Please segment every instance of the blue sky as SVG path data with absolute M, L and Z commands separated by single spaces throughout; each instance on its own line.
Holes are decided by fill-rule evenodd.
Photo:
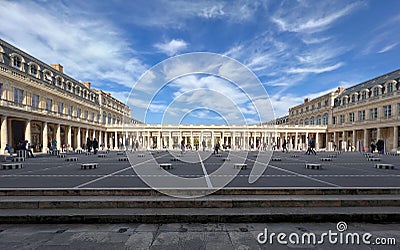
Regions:
M 192 52 L 212 52 L 233 58 L 254 72 L 267 92 L 276 116 L 286 115 L 289 107 L 301 103 L 306 96 L 312 98 L 342 86 L 347 87 L 399 68 L 400 0 L 371 1 L 255 1 L 89 1 L 14 1 L 0 0 L 0 37 L 47 63 L 61 63 L 66 73 L 78 80 L 91 82 L 93 87 L 108 91 L 124 102 L 132 90 L 136 93 L 135 85 L 145 72 L 169 57 Z M 200 74 L 182 76 L 165 84 L 163 90 L 156 93 L 156 97 L 150 108 L 140 106 L 148 100 L 140 100 L 140 95 L 128 102 L 132 107 L 133 117 L 149 123 L 159 123 L 177 93 L 187 93 L 183 101 L 190 107 L 176 106 L 181 111 L 179 122 L 190 123 L 255 123 L 260 117 L 248 102 L 237 102 L 238 86 L 216 76 Z M 190 99 L 190 85 L 198 91 L 199 100 L 193 101 L 193 95 Z M 225 103 L 235 102 L 242 116 L 232 113 L 232 107 Z M 214 86 L 220 86 L 220 92 L 210 91 Z M 147 109 L 147 117 L 139 110 Z M 228 121 L 227 117 L 234 117 L 236 121 Z M 208 88 L 209 92 L 203 93 Z

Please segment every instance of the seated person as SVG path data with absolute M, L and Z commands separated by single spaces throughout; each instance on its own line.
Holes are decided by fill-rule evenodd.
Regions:
M 13 153 L 13 149 L 12 146 L 11 146 L 8 144 L 6 144 L 5 151 L 8 151 L 10 155 L 11 157 Z

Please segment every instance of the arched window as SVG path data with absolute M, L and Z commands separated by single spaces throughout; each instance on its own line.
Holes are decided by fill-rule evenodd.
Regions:
M 50 71 L 46 69 L 43 71 L 43 76 L 44 80 L 45 80 L 50 83 L 53 81 L 53 73 Z
M 328 116 L 329 118 L 328 113 L 325 113 L 323 116 L 323 125 L 328 125 Z
M 300 122 L 301 127 L 304 123 L 302 118 L 300 121 Z
M 316 125 L 321 125 L 321 115 L 319 115 L 317 116 Z
M 56 76 L 56 86 L 60 87 L 61 89 L 63 82 L 63 81 L 62 77 L 58 76 Z
M 37 78 L 39 77 L 39 67 L 36 63 L 30 62 L 29 64 L 28 62 L 29 68 L 29 74 Z
M 111 124 L 111 114 L 109 112 L 108 117 L 108 122 L 106 123 Z
M 113 115 L 113 124 L 116 124 L 116 117 L 117 116 Z
M 102 123 L 105 124 L 106 124 L 107 115 L 106 112 L 103 111 L 103 116 Z
M 393 91 L 393 82 L 391 82 L 387 84 L 387 93 L 392 93 Z
M 307 117 L 304 121 L 304 125 L 309 125 L 309 119 Z
M 310 125 L 314 125 L 314 117 L 313 115 L 310 119 Z

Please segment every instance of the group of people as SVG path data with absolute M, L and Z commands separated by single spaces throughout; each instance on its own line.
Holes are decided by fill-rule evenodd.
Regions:
M 28 141 L 29 140 L 20 140 L 16 147 L 16 150 L 22 150 L 26 151 L 27 155 L 27 157 L 35 157 L 33 153 L 31 145 Z M 11 157 L 12 155 L 14 150 L 12 146 L 8 144 L 6 144 L 5 151 L 7 151 L 8 152 Z
M 87 152 L 91 152 L 92 147 L 95 155 L 96 154 L 97 154 L 98 149 L 99 145 L 97 140 L 96 139 L 95 137 L 92 141 L 88 136 L 86 143 L 86 146 Z
M 375 143 L 375 142 L 373 139 L 370 145 L 371 151 L 372 152 L 374 152 L 376 149 L 378 152 L 378 154 L 384 154 L 384 141 L 380 139 Z
M 313 138 L 309 137 L 307 137 L 308 142 L 308 146 L 307 150 L 305 154 L 309 155 L 313 153 L 315 155 L 316 155 L 315 146 L 315 140 Z

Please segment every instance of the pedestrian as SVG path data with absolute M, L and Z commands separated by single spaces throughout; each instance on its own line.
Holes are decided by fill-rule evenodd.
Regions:
M 203 151 L 205 151 L 206 147 L 206 141 L 203 139 L 202 143 Z
M 33 154 L 32 148 L 30 142 L 29 144 L 27 140 L 26 143 L 27 147 L 26 145 L 27 156 L 30 157 L 34 158 L 35 156 Z
M 384 141 L 380 139 L 379 139 L 376 144 L 376 147 L 378 151 L 378 154 L 384 154 Z
M 308 155 L 310 155 L 312 153 L 311 146 L 312 141 L 310 137 L 307 137 L 307 150 L 305 154 Z
M 312 152 L 315 156 L 316 155 L 315 146 L 315 141 L 312 137 L 311 140 L 310 144 L 311 154 Z
M 214 148 L 214 153 L 212 154 L 216 155 L 214 154 L 219 154 L 220 144 L 218 141 Z
M 181 142 L 181 155 L 183 155 L 185 151 L 185 143 L 183 139 Z
M 282 152 L 286 152 L 284 151 L 288 152 L 287 145 L 286 137 L 283 141 L 283 143 L 282 148 L 283 148 Z
M 55 138 L 53 138 L 51 142 L 51 147 L 52 151 L 55 151 L 57 148 L 57 142 Z
M 88 136 L 87 139 L 86 143 L 87 151 L 87 152 L 91 152 L 92 142 Z
M 94 154 L 97 154 L 98 144 L 98 140 L 97 142 L 96 138 L 94 138 L 92 144 L 94 152 Z
M 376 145 L 374 140 L 372 140 L 370 145 L 371 151 L 372 154 L 375 150 L 377 146 Z

